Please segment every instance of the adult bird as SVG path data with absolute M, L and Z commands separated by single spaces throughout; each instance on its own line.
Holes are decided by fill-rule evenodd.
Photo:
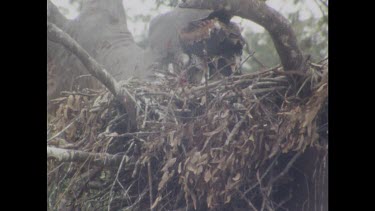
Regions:
M 150 22 L 149 31 L 149 43 L 152 50 L 166 59 L 164 61 L 169 62 L 183 59 L 179 62 L 185 66 L 189 66 L 189 72 L 196 72 L 205 73 L 212 75 L 219 72 L 223 75 L 228 76 L 232 74 L 239 66 L 242 50 L 245 43 L 238 26 L 229 20 L 233 17 L 224 10 L 215 11 L 181 8 L 175 8 L 174 10 L 158 16 Z M 185 57 L 180 55 L 188 55 L 188 59 Z
M 194 54 L 204 59 L 205 60 L 212 61 L 210 65 L 214 65 L 214 69 L 226 76 L 231 75 L 239 65 L 239 62 L 242 54 L 242 50 L 245 43 L 241 35 L 241 32 L 237 24 L 230 22 L 232 16 L 222 9 L 211 13 L 205 18 L 192 21 L 179 32 L 179 39 L 183 49 L 183 51 L 190 55 Z

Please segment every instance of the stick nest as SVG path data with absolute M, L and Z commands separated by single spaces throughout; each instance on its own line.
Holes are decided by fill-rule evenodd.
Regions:
M 266 208 L 275 211 L 286 199 L 277 199 L 276 195 L 279 186 L 288 183 L 287 170 L 296 157 L 308 148 L 327 148 L 327 121 L 328 69 L 326 61 L 319 64 L 309 64 L 308 70 L 304 73 L 285 72 L 279 67 L 239 76 L 233 76 L 215 81 L 209 81 L 208 85 L 192 85 L 184 83 L 178 74 L 170 71 L 157 75 L 153 83 L 132 79 L 121 83 L 132 95 L 132 99 L 125 99 L 136 104 L 136 114 L 137 130 L 131 130 L 128 119 L 135 114 L 128 114 L 109 92 L 85 89 L 72 92 L 63 92 L 62 97 L 54 100 L 59 107 L 54 114 L 50 114 L 48 121 L 48 139 L 47 146 L 79 152 L 87 152 L 95 155 L 80 161 L 60 162 L 52 158 L 48 159 L 48 206 L 50 210 L 61 210 L 77 207 L 87 210 L 162 210 L 193 209 L 197 210 L 252 209 Z M 119 157 L 118 162 L 106 162 L 105 154 Z M 291 154 L 293 158 L 281 163 L 279 159 L 286 154 Z M 105 165 L 96 165 L 96 160 L 102 160 Z

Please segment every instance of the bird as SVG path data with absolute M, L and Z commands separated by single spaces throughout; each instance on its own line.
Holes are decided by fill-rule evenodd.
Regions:
M 188 72 L 195 74 L 202 75 L 202 72 L 207 72 L 212 75 L 219 71 L 219 75 L 230 76 L 239 66 L 239 62 L 241 59 L 242 51 L 244 44 L 244 39 L 241 35 L 241 31 L 238 25 L 230 21 L 232 17 L 227 11 L 223 10 L 211 11 L 213 10 L 204 10 L 181 8 L 176 8 L 169 12 L 159 15 L 151 20 L 149 27 L 149 34 L 148 39 L 150 48 L 157 54 L 164 58 L 163 61 L 170 62 L 183 58 L 183 68 L 189 68 Z
M 206 17 L 196 20 L 190 22 L 179 31 L 179 40 L 184 52 L 190 55 L 194 54 L 201 58 L 211 60 L 210 69 L 214 69 L 219 70 L 221 74 L 228 76 L 232 74 L 239 65 L 239 62 L 242 55 L 242 51 L 245 44 L 244 38 L 242 37 L 240 29 L 238 25 L 230 21 L 233 16 L 224 10 L 218 10 L 211 13 Z

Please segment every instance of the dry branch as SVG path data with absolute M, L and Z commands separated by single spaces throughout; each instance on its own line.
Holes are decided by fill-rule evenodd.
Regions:
M 310 95 L 303 99 L 290 99 L 295 96 L 286 82 L 284 72 L 278 68 L 238 76 L 234 76 L 208 83 L 207 90 L 209 98 L 207 104 L 202 101 L 205 96 L 205 86 L 187 86 L 182 88 L 177 82 L 178 76 L 161 77 L 163 82 L 153 84 L 135 79 L 129 80 L 129 89 L 141 107 L 137 124 L 144 125 L 135 132 L 126 131 L 121 122 L 127 119 L 127 115 L 117 111 L 109 102 L 100 104 L 98 109 L 89 114 L 82 109 L 80 120 L 76 123 L 80 130 L 73 134 L 73 138 L 67 139 L 67 143 L 82 143 L 78 149 L 82 149 L 80 161 L 102 155 L 103 158 L 117 153 L 128 156 L 132 163 L 124 163 L 125 170 L 119 173 L 118 165 L 122 156 L 117 157 L 116 165 L 109 171 L 113 172 L 105 180 L 106 191 L 99 191 L 107 197 L 91 196 L 107 206 L 109 201 L 112 210 L 129 207 L 140 210 L 151 209 L 155 210 L 166 209 L 174 209 L 187 206 L 199 209 L 216 209 L 222 206 L 233 206 L 237 203 L 242 203 L 251 209 L 270 209 L 284 202 L 285 197 L 278 198 L 274 196 L 279 192 L 280 181 L 284 181 L 291 176 L 289 172 L 298 160 L 296 155 L 292 160 L 281 159 L 284 153 L 296 153 L 300 155 L 306 149 L 320 145 L 317 125 L 320 121 L 327 96 L 327 66 L 314 66 L 322 72 L 318 84 L 312 88 Z M 51 131 L 51 136 L 57 134 L 71 122 L 74 116 L 59 126 L 60 130 Z M 65 153 L 65 161 L 73 160 L 70 151 L 60 150 Z M 107 93 L 98 94 L 97 99 L 106 99 L 102 95 L 111 96 Z M 98 124 L 96 132 L 92 134 L 92 124 Z M 91 134 L 90 138 L 81 140 L 86 134 Z M 92 103 L 88 102 L 82 108 L 90 107 Z M 133 196 L 130 200 L 128 195 L 124 196 L 124 191 Z M 309 79 L 313 71 L 305 73 Z M 172 201 L 179 201 L 176 206 Z M 78 206 L 85 206 L 81 201 Z M 152 188 L 159 184 L 157 189 Z M 257 198 L 261 200 L 259 204 Z
M 107 87 L 110 92 L 115 96 L 121 96 L 120 88 L 116 80 L 94 59 L 90 56 L 88 52 L 81 47 L 76 41 L 54 24 L 48 21 L 47 22 L 47 38 L 51 41 L 61 44 L 77 56 L 85 66 L 90 73 L 92 75 L 96 78 Z
M 124 86 L 122 89 L 115 79 L 109 74 L 107 70 L 100 65 L 95 59 L 90 56 L 88 52 L 84 49 L 69 35 L 59 28 L 54 24 L 47 21 L 47 38 L 51 41 L 58 43 L 62 45 L 77 56 L 85 66 L 89 73 L 97 79 L 118 99 L 120 103 L 124 104 L 125 108 L 126 108 L 128 113 L 131 117 L 129 120 L 133 128 L 137 127 L 136 126 L 135 121 L 136 121 L 135 110 L 135 102 L 134 98 Z
M 90 159 L 92 159 L 91 163 L 98 165 L 106 166 L 107 165 L 119 165 L 122 159 L 124 157 L 120 155 L 113 155 L 106 153 L 91 153 L 77 150 L 59 149 L 61 148 L 49 147 L 47 145 L 47 158 L 54 158 L 58 160 L 60 162 L 80 162 L 82 163 Z

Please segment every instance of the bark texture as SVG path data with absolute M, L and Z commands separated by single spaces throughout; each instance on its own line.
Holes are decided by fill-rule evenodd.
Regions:
M 60 28 L 68 34 L 100 64 L 117 80 L 124 80 L 132 76 L 146 78 L 151 72 L 151 68 L 157 56 L 137 46 L 131 34 L 127 28 L 126 15 L 121 0 L 88 0 L 84 1 L 81 13 L 75 20 L 68 20 L 61 15 L 55 6 L 48 0 L 47 3 L 47 12 L 48 20 Z M 89 76 L 81 77 L 88 74 L 86 69 L 80 60 L 74 55 L 61 46 L 47 40 L 47 73 L 48 77 L 47 92 L 47 104 L 49 100 L 57 97 L 62 90 L 70 90 L 76 86 L 93 88 L 98 87 L 98 83 Z

